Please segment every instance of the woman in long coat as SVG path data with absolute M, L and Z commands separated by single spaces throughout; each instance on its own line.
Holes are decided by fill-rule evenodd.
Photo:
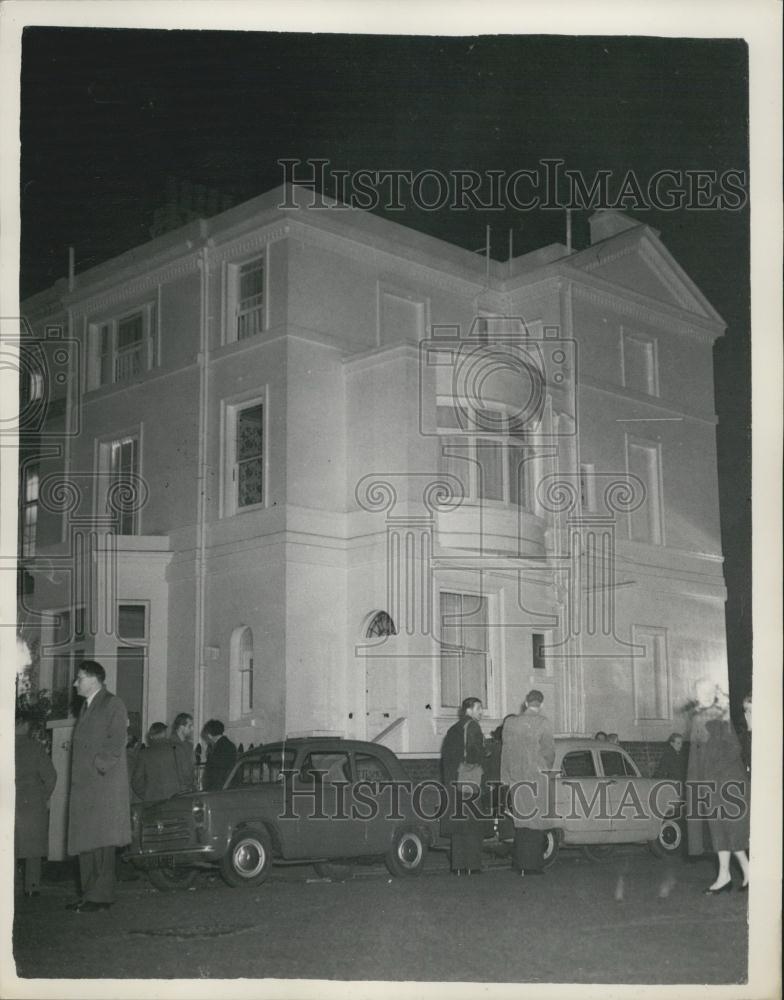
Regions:
M 57 775 L 51 760 L 41 744 L 29 736 L 29 718 L 17 715 L 15 734 L 15 770 L 16 784 L 14 837 L 16 858 L 25 860 L 24 891 L 27 896 L 39 895 L 42 858 L 48 854 L 48 804 L 56 783 Z
M 747 853 L 749 841 L 749 820 L 747 776 L 738 739 L 730 721 L 728 696 L 710 681 L 699 681 L 696 688 L 696 705 L 692 720 L 690 751 L 687 778 L 690 797 L 687 818 L 689 854 L 702 854 L 705 850 L 704 838 L 707 831 L 712 849 L 718 856 L 719 869 L 715 881 L 703 892 L 711 895 L 732 890 L 730 859 L 733 854 L 741 867 L 743 878 L 740 891 L 747 891 L 749 879 L 749 863 Z
M 461 763 L 483 766 L 485 761 L 484 737 L 479 722 L 483 712 L 482 702 L 477 698 L 467 698 L 462 703 L 459 720 L 446 732 L 441 751 L 441 764 L 442 780 L 447 791 L 448 811 L 442 823 L 442 832 L 451 836 L 450 868 L 455 875 L 476 874 L 481 873 L 483 829 L 482 821 L 473 816 L 468 805 L 459 810 L 458 796 L 463 794 L 463 786 L 458 784 L 458 771 Z

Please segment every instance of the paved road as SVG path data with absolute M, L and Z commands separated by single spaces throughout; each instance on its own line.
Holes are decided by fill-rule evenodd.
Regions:
M 19 976 L 62 978 L 125 977 L 284 978 L 514 982 L 735 983 L 746 976 L 746 896 L 735 893 L 705 898 L 700 891 L 713 879 L 712 862 L 659 862 L 640 847 L 618 849 L 607 864 L 591 863 L 578 852 L 564 851 L 544 877 L 517 879 L 503 860 L 489 857 L 484 875 L 467 878 L 450 876 L 445 855 L 431 852 L 426 871 L 418 878 L 392 879 L 381 866 L 359 868 L 350 882 L 319 881 L 310 867 L 276 869 L 266 885 L 254 890 L 229 889 L 215 875 L 201 874 L 195 887 L 185 892 L 157 893 L 145 880 L 120 883 L 120 902 L 106 914 L 76 915 L 63 911 L 73 892 L 69 883 L 49 881 L 39 899 L 16 899 L 15 952 Z

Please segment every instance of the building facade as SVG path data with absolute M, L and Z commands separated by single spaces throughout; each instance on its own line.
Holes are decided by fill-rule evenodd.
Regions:
M 62 715 L 78 659 L 90 655 L 105 664 L 108 686 L 124 697 L 137 732 L 182 710 L 223 719 L 232 738 L 247 745 L 294 734 L 327 733 L 381 740 L 401 753 L 434 753 L 466 695 L 482 697 L 489 731 L 536 686 L 559 732 L 617 731 L 624 740 L 667 739 L 700 676 L 726 682 L 725 599 L 719 525 L 711 346 L 725 325 L 650 228 L 612 211 L 591 218 L 591 247 L 576 253 L 556 244 L 501 264 L 355 209 L 312 206 L 310 190 L 278 190 L 158 238 L 28 300 L 21 470 L 21 598 L 25 637 L 36 652 L 39 686 L 51 690 Z

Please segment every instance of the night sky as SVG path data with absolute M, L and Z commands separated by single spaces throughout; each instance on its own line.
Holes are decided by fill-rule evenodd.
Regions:
M 77 272 L 148 240 L 154 211 L 163 204 L 168 176 L 217 189 L 236 204 L 281 183 L 280 158 L 328 158 L 335 169 L 462 169 L 514 171 L 553 156 L 589 176 L 604 168 L 620 178 L 631 168 L 643 179 L 662 169 L 748 170 L 747 50 L 742 41 L 524 36 L 453 38 L 37 28 L 24 31 L 21 103 L 21 295 L 41 290 L 67 272 L 67 246 L 75 245 Z M 750 686 L 750 442 L 749 219 L 747 210 L 630 210 L 631 215 L 659 230 L 666 245 L 727 322 L 728 332 L 715 349 L 722 528 L 728 588 L 727 627 L 733 707 Z M 413 206 L 390 216 L 402 224 L 474 250 L 484 243 L 485 224 L 493 226 L 493 255 L 505 260 L 508 228 L 515 229 L 515 254 L 564 238 L 564 211 L 426 212 Z M 587 244 L 587 211 L 574 214 L 575 247 Z

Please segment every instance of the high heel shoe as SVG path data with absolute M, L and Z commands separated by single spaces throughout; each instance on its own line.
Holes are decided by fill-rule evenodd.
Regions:
M 728 892 L 732 890 L 732 882 L 731 880 L 717 888 L 707 888 L 703 890 L 703 895 L 717 895 L 721 893 Z

